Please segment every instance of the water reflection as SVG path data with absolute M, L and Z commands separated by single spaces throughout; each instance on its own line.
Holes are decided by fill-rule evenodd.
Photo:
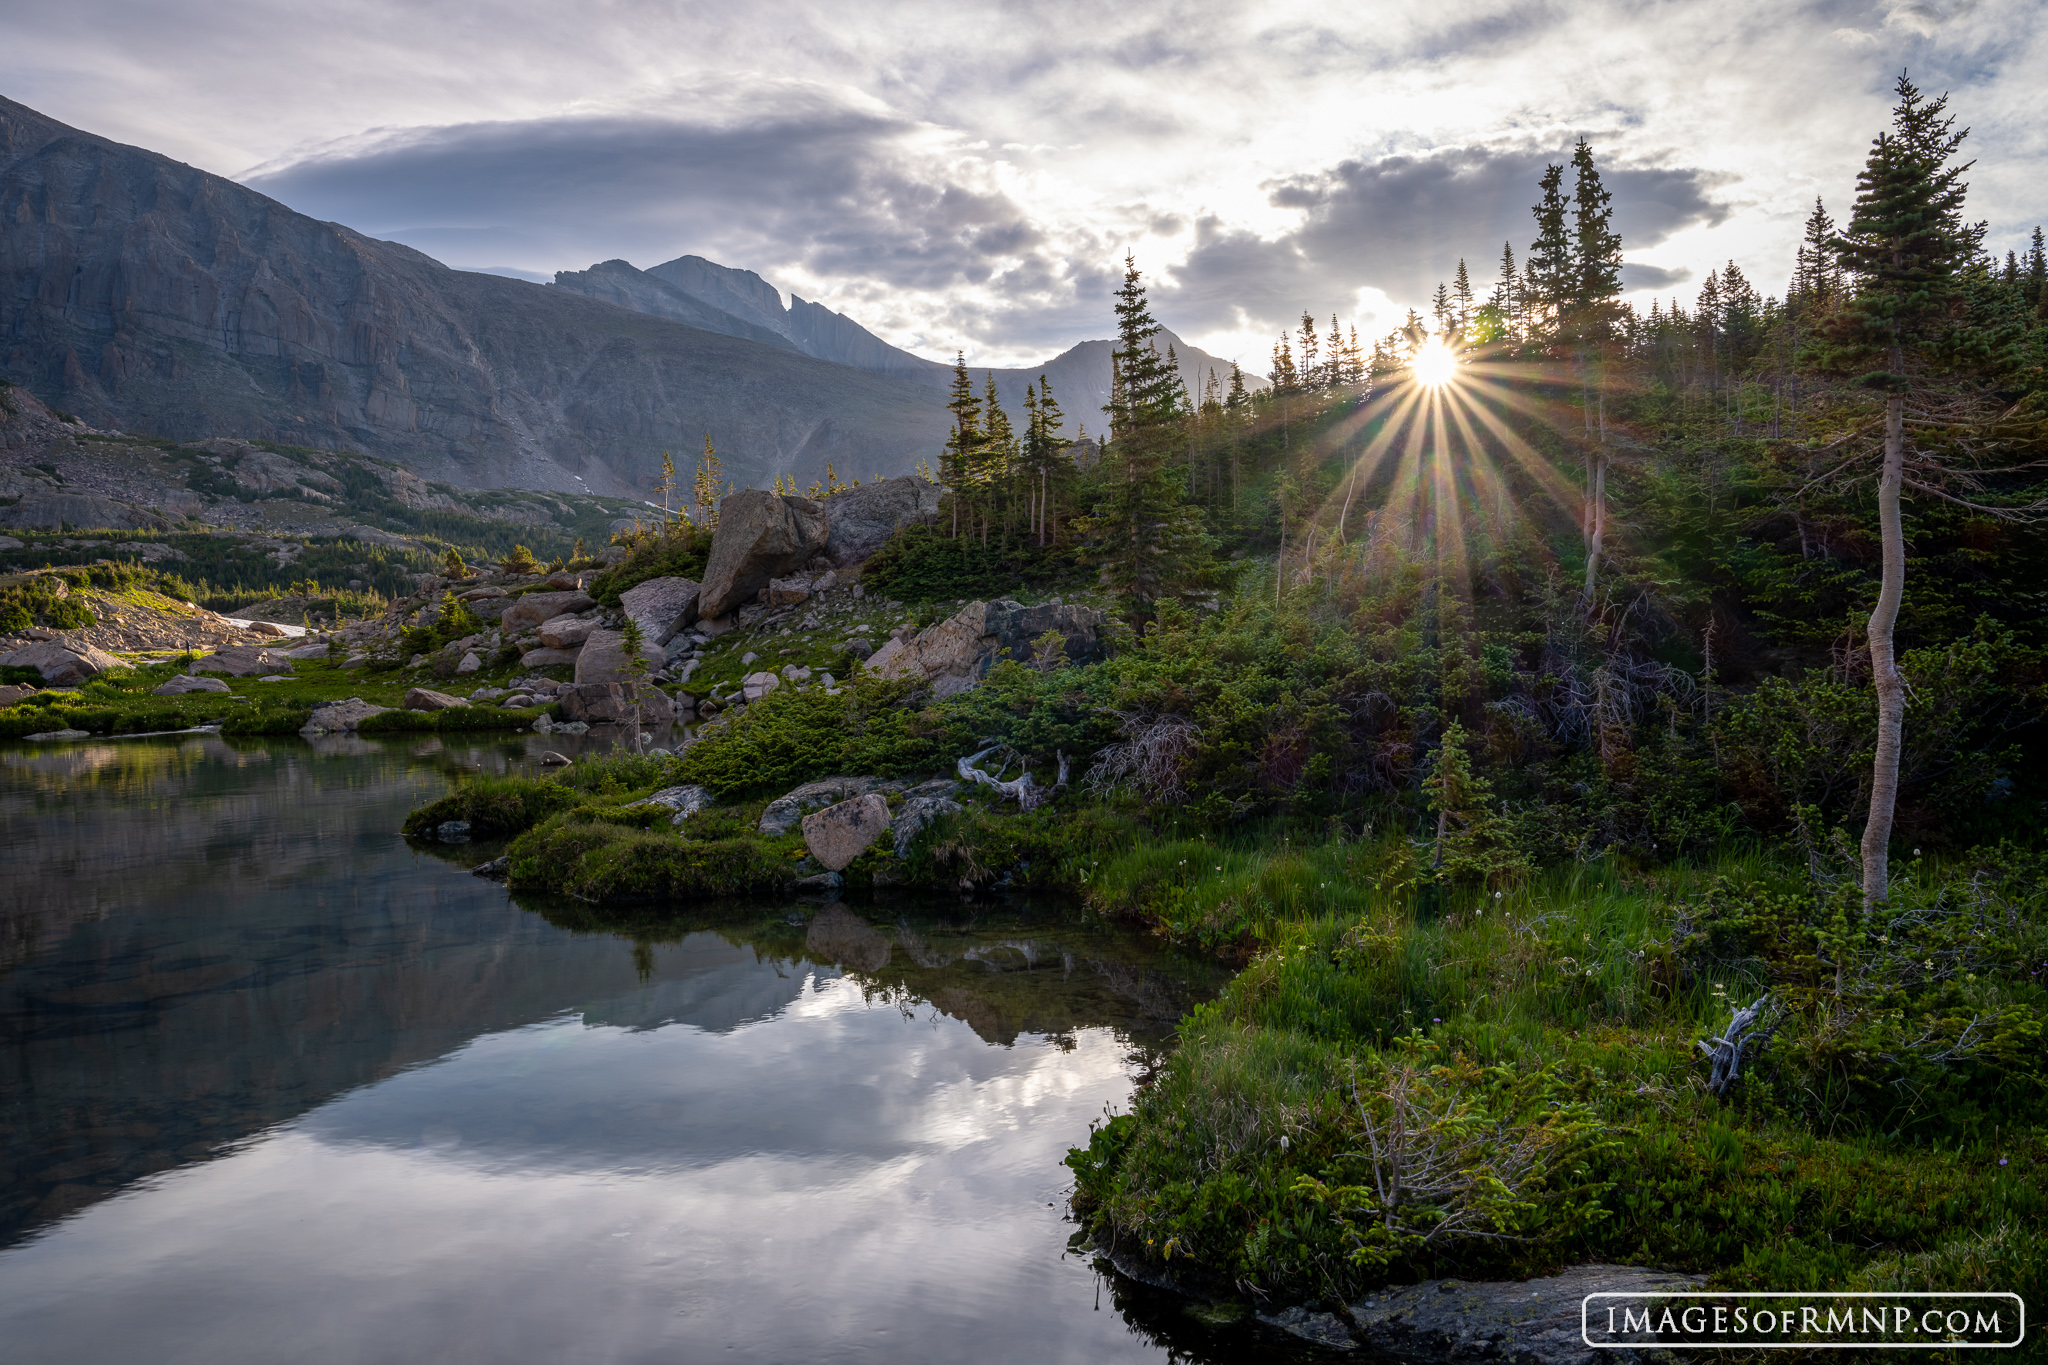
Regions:
M 1044 1360 L 1160 1359 L 1175 1331 L 1137 1326 L 1105 1304 L 1086 1257 L 1063 1257 L 1063 1152 L 1157 1055 L 1178 1015 L 1217 985 L 1213 971 L 1055 907 L 777 904 L 606 918 L 577 905 L 521 905 L 463 870 L 492 849 L 412 851 L 393 835 L 404 812 L 459 768 L 506 770 L 534 762 L 540 743 L 375 741 L 247 743 L 181 738 L 0 753 L 0 827 L 16 857 L 1 904 L 0 1051 L 7 1068 L 0 1143 L 1 1332 L 9 1360 L 641 1360 L 838 1358 Z

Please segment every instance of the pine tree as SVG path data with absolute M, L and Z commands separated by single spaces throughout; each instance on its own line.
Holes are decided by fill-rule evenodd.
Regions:
M 1006 494 L 1013 470 L 1019 459 L 1018 441 L 1009 419 L 1000 404 L 997 387 L 991 370 L 987 375 L 982 407 L 984 431 L 980 450 L 974 464 L 972 484 L 976 489 L 982 518 L 981 543 L 986 546 L 992 517 L 999 510 L 1004 511 L 1007 524 Z
M 1431 307 L 1432 315 L 1435 322 L 1435 333 L 1440 337 L 1447 336 L 1451 330 L 1454 308 L 1448 288 L 1441 280 L 1437 286 L 1432 298 Z
M 707 433 L 704 439 L 704 447 L 693 481 L 694 520 L 701 530 L 716 531 L 718 518 L 718 505 L 723 493 L 720 487 L 722 464 L 715 452 L 711 439 Z
M 2026 260 L 2026 269 L 2023 285 L 2023 297 L 2041 313 L 2048 305 L 2048 244 L 2044 244 L 2043 228 L 2037 225 L 2032 234 L 2030 247 Z
M 1154 345 L 1160 328 L 1152 316 L 1135 258 L 1127 256 L 1124 282 L 1117 295 L 1118 344 L 1114 354 L 1118 391 L 1108 413 L 1111 429 L 1104 455 L 1110 477 L 1091 524 L 1101 552 L 1101 574 L 1104 584 L 1125 599 L 1133 621 L 1146 619 L 1199 543 L 1199 527 L 1172 467 L 1186 440 L 1185 391 L 1179 377 Z
M 1495 286 L 1491 302 L 1498 311 L 1503 331 L 1503 339 L 1513 339 L 1519 332 L 1521 325 L 1521 293 L 1518 281 L 1517 268 L 1511 242 L 1504 242 L 1500 266 L 1500 277 Z
M 1569 269 L 1572 292 L 1560 309 L 1560 331 L 1576 345 L 1582 380 L 1583 424 L 1594 441 L 1588 460 L 1587 485 L 1585 594 L 1590 608 L 1594 598 L 1608 517 L 1606 487 L 1609 462 L 1606 404 L 1609 366 L 1618 319 L 1622 242 L 1612 227 L 1611 195 L 1602 184 L 1589 144 L 1581 137 L 1573 151 L 1575 182 Z
M 1476 310 L 1475 297 L 1465 259 L 1460 258 L 1455 272 L 1452 291 L 1453 313 L 1456 329 L 1461 332 L 1465 331 L 1470 325 Z
M 1573 240 L 1567 225 L 1568 203 L 1562 190 L 1564 167 L 1548 164 L 1540 183 L 1542 198 L 1533 209 L 1537 224 L 1537 238 L 1531 246 L 1525 266 L 1527 326 L 1532 339 L 1547 339 L 1556 334 L 1579 288 L 1578 269 L 1573 253 Z
M 1878 134 L 1858 180 L 1858 196 L 1849 223 L 1834 243 L 1840 266 L 1857 287 L 1826 329 L 1824 361 L 1838 371 L 1867 368 L 1854 382 L 1885 397 L 1885 430 L 1878 498 L 1882 563 L 1881 592 L 1867 624 L 1871 666 L 1878 705 L 1878 728 L 1869 815 L 1861 846 L 1864 895 L 1873 904 L 1888 896 L 1888 849 L 1898 789 L 1907 690 L 1895 656 L 1894 630 L 1903 594 L 1906 564 L 1901 514 L 1908 399 L 1956 337 L 1950 313 L 1960 273 L 1977 254 L 1985 225 L 1964 223 L 1962 214 L 1967 186 L 1962 177 L 1972 163 L 1951 164 L 1968 131 L 1952 132 L 1954 118 L 1946 113 L 1947 95 L 1928 102 L 1905 74 L 1900 75 L 1890 131 Z
M 1319 387 L 1319 375 L 1318 358 L 1320 347 L 1313 317 L 1305 311 L 1302 316 L 1298 336 L 1300 343 L 1300 356 L 1296 382 L 1304 391 L 1312 391 Z
M 983 440 L 981 409 L 964 362 L 964 352 L 959 352 L 956 359 L 948 406 L 955 424 L 942 453 L 941 479 L 951 490 L 951 536 L 959 538 L 962 502 L 970 496 L 969 489 Z

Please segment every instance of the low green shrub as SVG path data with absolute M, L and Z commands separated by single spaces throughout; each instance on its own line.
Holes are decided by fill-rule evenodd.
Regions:
M 446 821 L 467 821 L 473 834 L 483 837 L 506 836 L 524 832 L 548 818 L 572 808 L 584 800 L 583 793 L 555 781 L 513 777 L 482 777 L 465 781 L 453 791 L 410 812 L 402 828 L 407 836 L 424 836 Z
M 670 832 L 638 829 L 580 816 L 549 822 L 518 837 L 508 851 L 508 883 L 514 890 L 547 892 L 599 903 L 641 900 L 688 899 L 776 890 L 793 878 L 788 858 L 758 836 L 702 841 L 681 838 Z
M 915 688 L 907 681 L 863 677 L 829 697 L 821 688 L 801 693 L 790 687 L 769 693 L 726 728 L 692 746 L 680 761 L 678 781 L 702 784 L 723 799 L 755 793 L 778 793 L 807 780 L 838 774 L 864 774 L 885 777 L 918 775 L 945 767 L 959 751 L 935 716 L 904 707 L 903 701 Z

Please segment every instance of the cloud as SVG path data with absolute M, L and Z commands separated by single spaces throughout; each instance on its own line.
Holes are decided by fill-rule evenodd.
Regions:
M 1625 291 L 1662 291 L 1694 279 L 1694 271 L 1687 267 L 1666 268 L 1644 263 L 1624 262 L 1621 273 L 1622 284 Z
M 1184 264 L 1173 270 L 1173 294 L 1180 307 L 1194 311 L 1188 327 L 1222 325 L 1234 309 L 1271 326 L 1285 323 L 1306 308 L 1319 314 L 1364 289 L 1378 289 L 1394 299 L 1426 299 L 1439 281 L 1450 281 L 1461 258 L 1482 295 L 1497 275 L 1502 242 L 1512 244 L 1519 262 L 1533 233 L 1532 209 L 1544 165 L 1569 160 L 1569 149 L 1476 145 L 1443 148 L 1429 153 L 1344 161 L 1326 170 L 1285 178 L 1267 186 L 1272 205 L 1301 211 L 1300 225 L 1275 237 L 1263 237 L 1210 216 L 1196 225 L 1196 241 Z M 1613 195 L 1615 225 L 1629 248 L 1653 246 L 1689 227 L 1718 223 L 1729 211 L 1709 195 L 1718 177 L 1684 166 L 1631 165 L 1602 168 L 1603 182 Z M 1651 288 L 1684 276 L 1648 267 L 1628 268 Z

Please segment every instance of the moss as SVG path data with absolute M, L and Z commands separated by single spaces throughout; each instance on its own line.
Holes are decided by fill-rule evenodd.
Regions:
M 447 795 L 411 811 L 403 826 L 404 834 L 420 837 L 447 821 L 468 821 L 473 834 L 485 837 L 512 835 L 524 832 L 549 817 L 571 809 L 583 800 L 582 793 L 554 781 L 517 778 L 482 777 L 467 781 Z
M 787 858 L 768 841 L 753 836 L 704 841 L 681 838 L 670 832 L 631 828 L 580 814 L 545 824 L 517 838 L 509 850 L 508 881 L 514 890 L 551 892 L 597 903 L 690 899 L 776 890 L 793 879 Z

